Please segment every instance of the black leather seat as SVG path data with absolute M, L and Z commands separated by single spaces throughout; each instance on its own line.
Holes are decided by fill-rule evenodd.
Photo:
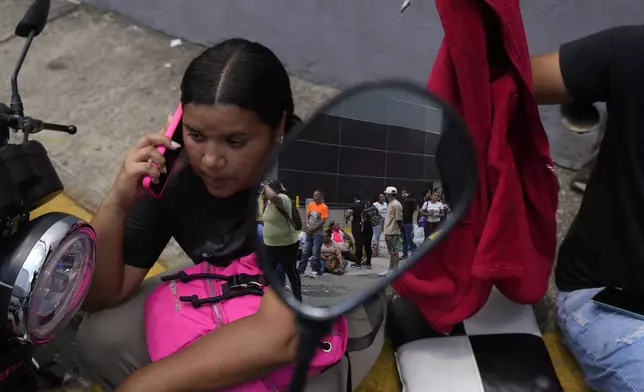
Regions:
M 405 392 L 559 392 L 563 391 L 542 338 L 531 306 L 517 304 L 510 301 L 497 291 L 493 291 L 488 301 L 478 314 L 460 324 L 448 335 L 438 333 L 430 328 L 421 312 L 409 301 L 401 298 L 395 298 L 389 308 L 386 327 L 386 332 L 396 351 L 399 372 Z

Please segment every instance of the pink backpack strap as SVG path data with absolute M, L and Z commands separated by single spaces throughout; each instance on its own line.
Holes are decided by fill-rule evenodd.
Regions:
M 226 281 L 226 284 L 222 285 L 223 294 L 219 296 L 200 298 L 195 294 L 188 296 L 182 296 L 178 299 L 182 302 L 187 302 L 191 303 L 193 307 L 198 308 L 203 305 L 212 304 L 246 295 L 256 295 L 260 296 L 264 295 L 265 279 L 262 274 L 257 274 L 253 275 L 244 273 L 229 275 L 203 272 L 189 274 L 182 270 L 175 274 L 164 276 L 160 278 L 164 282 L 175 280 L 185 283 L 198 279 L 211 279 L 215 280 Z

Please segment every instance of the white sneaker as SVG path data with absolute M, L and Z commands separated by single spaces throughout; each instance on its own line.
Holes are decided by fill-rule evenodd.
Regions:
M 310 276 L 310 278 L 315 279 L 317 279 L 319 276 L 318 272 L 314 271 L 313 271 Z
M 379 276 L 384 277 L 388 275 L 389 273 L 389 269 L 386 269 L 386 270 L 378 274 Z

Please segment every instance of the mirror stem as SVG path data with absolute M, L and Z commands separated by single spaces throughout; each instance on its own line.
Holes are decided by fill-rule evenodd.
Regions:
M 17 80 L 18 76 L 27 54 L 29 50 L 34 37 L 35 37 L 36 31 L 32 30 L 29 34 L 23 47 L 18 62 L 14 71 L 11 77 L 11 86 L 12 94 L 10 106 L 12 113 L 16 114 L 20 116 L 24 116 L 24 112 L 22 101 L 19 93 Z
M 299 316 L 296 320 L 299 336 L 299 344 L 297 356 L 292 379 L 288 389 L 289 392 L 302 392 L 306 385 L 308 377 L 307 376 L 309 364 L 315 353 L 320 346 L 320 342 L 324 335 L 330 331 L 334 321 L 328 321 L 324 322 L 308 320 Z

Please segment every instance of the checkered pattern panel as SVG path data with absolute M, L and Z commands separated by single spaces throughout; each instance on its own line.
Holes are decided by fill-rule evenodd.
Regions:
M 458 325 L 450 335 L 444 335 L 433 331 L 427 324 L 423 316 L 413 304 L 403 298 L 396 298 L 390 306 L 387 324 L 387 334 L 395 346 L 398 368 L 404 392 L 563 392 L 542 338 L 531 306 L 517 304 L 510 301 L 497 291 L 493 291 L 486 305 L 473 317 Z

